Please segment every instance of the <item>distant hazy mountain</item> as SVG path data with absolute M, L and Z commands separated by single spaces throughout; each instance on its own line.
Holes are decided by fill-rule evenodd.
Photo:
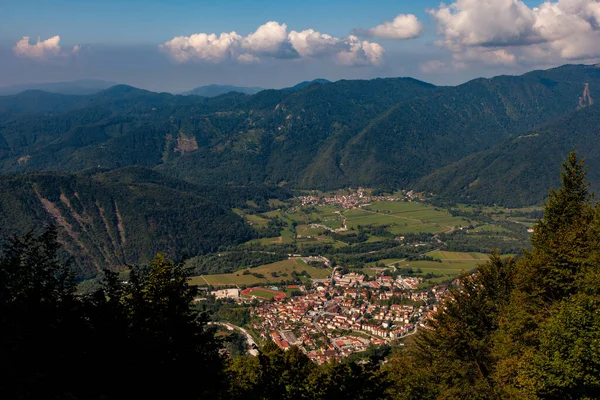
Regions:
M 297 84 L 291 87 L 282 89 L 282 90 L 289 91 L 296 91 L 304 88 L 310 85 L 315 84 L 325 84 L 330 83 L 332 82 L 326 79 L 314 79 L 316 80 L 309 81 L 305 81 Z
M 25 91 L 32 90 L 45 91 L 43 92 L 77 95 L 89 95 L 94 94 L 111 87 L 117 85 L 117 83 L 99 80 L 75 80 L 77 81 L 65 82 L 43 83 L 27 84 L 23 84 L 0 87 L 0 95 L 14 95 Z
M 220 85 L 212 84 L 214 85 L 209 85 L 198 87 L 189 91 L 183 92 L 180 94 L 185 95 L 193 95 L 205 97 L 214 97 L 233 92 L 252 95 L 266 89 L 258 87 L 242 87 L 227 85 Z

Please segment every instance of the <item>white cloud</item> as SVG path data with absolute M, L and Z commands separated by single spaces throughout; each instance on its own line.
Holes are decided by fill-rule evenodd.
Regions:
M 547 1 L 532 9 L 520 0 L 457 0 L 449 5 L 441 4 L 439 8 L 429 11 L 436 21 L 438 34 L 443 38 L 437 43 L 453 51 L 456 61 L 478 61 L 493 64 L 535 63 L 541 61 L 590 61 L 600 59 L 600 0 L 567 0 Z
M 310 29 L 299 32 L 293 31 L 290 32 L 288 39 L 293 47 L 300 57 L 317 57 L 326 54 L 330 54 L 336 52 L 339 48 L 340 40 L 329 35 L 325 34 Z
M 244 38 L 243 46 L 249 53 L 272 56 L 276 56 L 280 55 L 288 38 L 287 29 L 287 25 L 272 21 L 259 27 L 255 32 L 248 35 Z
M 388 21 L 365 31 L 358 29 L 356 33 L 363 36 L 387 39 L 410 39 L 418 37 L 424 29 L 424 27 L 415 15 L 411 14 L 406 15 L 400 14 L 395 17 L 393 21 Z
M 38 38 L 38 41 L 34 44 L 29 44 L 30 38 L 25 36 L 20 40 L 19 40 L 13 48 L 13 53 L 19 57 L 28 58 L 39 60 L 44 60 L 51 57 L 60 55 L 61 50 L 60 43 L 60 36 L 55 36 L 43 41 Z
M 310 29 L 299 32 L 293 30 L 288 33 L 287 25 L 272 21 L 259 27 L 256 31 L 245 36 L 241 36 L 234 32 L 229 33 L 213 34 L 200 33 L 189 36 L 176 37 L 160 45 L 160 49 L 172 57 L 175 61 L 183 63 L 195 60 L 218 63 L 228 60 L 232 60 L 243 63 L 252 63 L 259 62 L 261 58 L 266 57 L 282 59 L 330 58 L 344 65 L 379 65 L 383 59 L 384 49 L 379 44 L 366 41 L 360 41 L 355 35 L 344 38 L 338 38 Z
M 367 41 L 361 41 L 355 36 L 348 36 L 348 42 L 350 45 L 349 49 L 341 52 L 337 53 L 336 57 L 339 62 L 344 65 L 381 65 L 384 52 L 383 47 L 376 43 L 371 43 Z
M 30 37 L 25 36 L 14 45 L 13 52 L 17 57 L 26 58 L 38 61 L 44 61 L 53 58 L 67 56 L 63 52 L 60 45 L 60 36 L 57 35 L 43 41 L 38 38 L 37 42 L 34 44 L 30 44 Z M 72 48 L 71 54 L 76 55 L 82 47 L 77 45 Z

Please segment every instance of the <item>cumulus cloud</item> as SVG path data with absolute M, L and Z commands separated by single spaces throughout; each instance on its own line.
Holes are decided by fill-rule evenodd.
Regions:
M 43 41 L 38 38 L 37 42 L 34 44 L 30 44 L 30 37 L 25 36 L 14 45 L 13 51 L 16 56 L 19 57 L 32 59 L 38 61 L 44 61 L 56 57 L 65 56 L 60 45 L 60 36 L 57 35 Z M 75 45 L 72 50 L 72 54 L 77 54 L 82 47 L 79 45 Z
M 196 60 L 217 63 L 229 60 L 245 63 L 257 63 L 264 57 L 285 59 L 330 58 L 344 65 L 379 65 L 383 59 L 384 49 L 379 44 L 360 40 L 355 35 L 344 38 L 338 38 L 310 29 L 298 32 L 293 30 L 289 32 L 286 24 L 281 24 L 275 21 L 271 21 L 259 27 L 256 31 L 245 36 L 241 36 L 235 32 L 216 34 L 199 33 L 188 36 L 176 37 L 159 46 L 160 50 L 166 53 L 176 61 L 182 63 Z
M 373 37 L 385 39 L 400 39 L 402 40 L 415 38 L 419 36 L 424 29 L 424 27 L 415 15 L 411 14 L 406 15 L 400 14 L 391 21 L 384 22 L 384 23 L 367 30 L 358 29 L 354 32 L 361 36 Z
M 438 44 L 451 50 L 456 61 L 481 61 L 485 63 L 496 64 L 534 63 L 543 60 L 582 61 L 600 59 L 600 2 L 596 0 L 567 0 L 547 1 L 532 9 L 520 0 L 457 0 L 449 5 L 442 4 L 436 9 L 428 10 L 436 22 L 438 35 L 442 38 Z

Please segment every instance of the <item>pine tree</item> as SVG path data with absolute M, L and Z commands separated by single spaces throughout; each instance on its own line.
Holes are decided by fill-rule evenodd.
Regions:
M 557 190 L 550 191 L 543 219 L 536 224 L 531 241 L 534 251 L 525 254 L 519 273 L 520 285 L 524 292 L 543 301 L 553 301 L 572 294 L 577 290 L 575 283 L 577 277 L 587 263 L 592 249 L 598 241 L 593 231 L 594 210 L 591 202 L 594 196 L 588 193 L 589 184 L 586 180 L 586 170 L 583 160 L 579 160 L 573 151 L 563 165 L 561 176 L 562 186 Z

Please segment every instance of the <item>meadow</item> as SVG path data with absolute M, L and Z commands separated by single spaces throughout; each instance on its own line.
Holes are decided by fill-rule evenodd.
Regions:
M 279 284 L 279 283 L 292 280 L 292 271 L 301 274 L 304 270 L 311 278 L 325 278 L 332 272 L 328 269 L 324 268 L 318 268 L 308 265 L 299 258 L 290 258 L 290 259 L 249 269 L 247 270 L 251 273 L 245 274 L 243 270 L 228 274 L 222 274 L 195 276 L 191 278 L 190 284 L 194 285 L 203 286 L 211 285 L 215 287 L 226 286 L 251 286 L 259 284 Z M 260 278 L 252 274 L 262 275 L 265 278 Z

